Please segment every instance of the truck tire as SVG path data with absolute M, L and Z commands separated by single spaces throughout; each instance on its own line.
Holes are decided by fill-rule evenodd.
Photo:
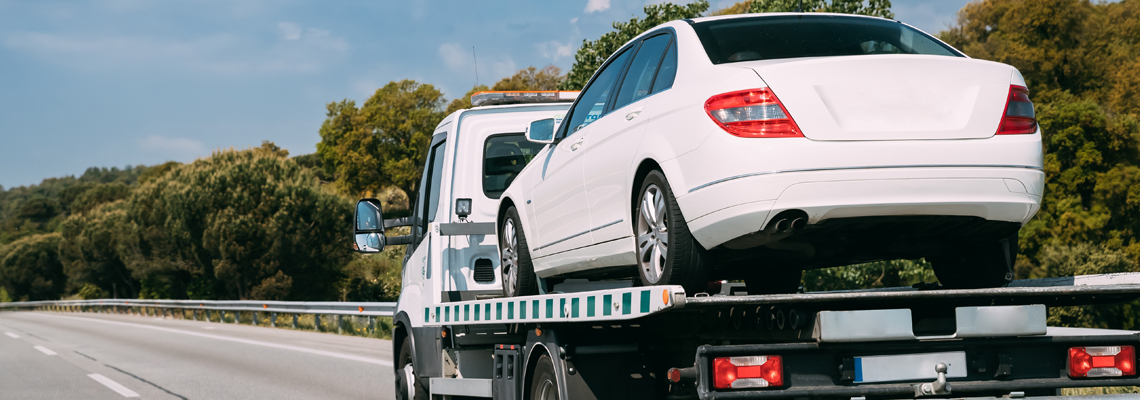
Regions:
M 397 360 L 399 361 L 395 373 L 396 380 L 395 385 L 396 395 L 396 399 L 401 400 L 427 400 L 429 396 L 422 380 L 417 377 L 414 370 L 412 357 L 411 340 L 405 339 L 401 346 Z
M 944 287 L 950 289 L 967 289 L 1003 287 L 1012 281 L 1014 277 L 1013 268 L 1018 252 L 1017 234 L 1013 234 L 1010 238 L 988 243 L 980 243 L 964 246 L 963 251 L 953 255 L 934 258 L 930 260 L 931 264 L 940 284 Z
M 543 354 L 536 360 L 536 364 L 529 387 L 530 395 L 527 400 L 559 400 L 559 392 L 552 359 L 548 355 Z
M 501 260 L 500 268 L 504 294 L 507 297 L 524 296 L 538 294 L 537 285 L 537 278 L 534 273 L 533 267 L 526 239 L 517 210 L 513 205 L 507 209 L 499 231 Z
M 683 286 L 688 294 L 693 294 L 703 291 L 707 285 L 708 275 L 705 250 L 693 237 L 681 212 L 671 189 L 663 174 L 657 170 L 653 170 L 644 178 L 633 208 L 634 222 L 634 236 L 638 261 L 638 268 L 641 284 L 646 286 L 667 284 Z

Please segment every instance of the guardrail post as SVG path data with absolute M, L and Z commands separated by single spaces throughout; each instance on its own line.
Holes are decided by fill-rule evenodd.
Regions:
M 320 331 L 320 314 L 314 314 L 314 322 L 315 320 L 314 326 L 315 330 Z
M 275 312 L 271 312 L 270 317 L 270 326 L 272 327 L 276 327 L 276 323 L 277 313 Z
M 251 325 L 257 326 L 258 325 L 259 313 L 260 312 L 254 311 L 252 314 Z
M 375 331 L 375 317 L 373 316 L 368 316 L 368 329 L 369 333 L 374 333 Z
M 298 315 L 295 313 L 293 313 L 292 316 L 292 329 L 297 329 Z
M 338 314 L 337 316 L 336 314 L 337 333 L 339 334 L 343 334 L 343 322 L 342 315 Z

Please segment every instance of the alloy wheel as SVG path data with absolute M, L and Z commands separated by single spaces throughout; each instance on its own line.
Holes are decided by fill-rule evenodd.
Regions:
M 666 201 L 662 190 L 656 185 L 651 184 L 645 189 L 640 204 L 637 220 L 637 242 L 639 267 L 648 281 L 655 284 L 659 282 L 664 272 L 669 243 L 668 214 Z
M 501 266 L 504 294 L 509 297 L 515 296 L 516 287 L 518 280 L 518 241 L 516 235 L 516 231 L 513 220 L 508 218 L 503 228 L 501 259 Z

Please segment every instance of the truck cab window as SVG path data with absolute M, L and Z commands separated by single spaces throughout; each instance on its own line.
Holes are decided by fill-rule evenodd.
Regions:
M 485 142 L 483 155 L 482 182 L 483 191 L 488 198 L 498 199 L 525 166 L 545 145 L 528 141 L 523 133 L 508 134 L 491 136 Z
M 427 212 L 423 221 L 425 232 L 428 223 L 434 222 L 438 210 L 441 182 L 441 177 L 443 172 L 444 146 L 445 142 L 441 142 L 432 148 L 429 156 L 430 166 L 427 172 L 429 177 L 427 182 L 431 182 L 426 189 L 425 197 L 427 200 Z

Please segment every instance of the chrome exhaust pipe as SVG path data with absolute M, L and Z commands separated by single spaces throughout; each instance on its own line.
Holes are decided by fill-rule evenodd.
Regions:
M 799 230 L 804 228 L 805 226 L 806 228 L 807 220 L 804 218 L 795 218 L 791 223 L 791 229 L 795 230 Z
M 787 232 L 790 229 L 791 225 L 787 219 L 781 219 L 776 222 L 775 226 L 776 232 L 781 233 Z

